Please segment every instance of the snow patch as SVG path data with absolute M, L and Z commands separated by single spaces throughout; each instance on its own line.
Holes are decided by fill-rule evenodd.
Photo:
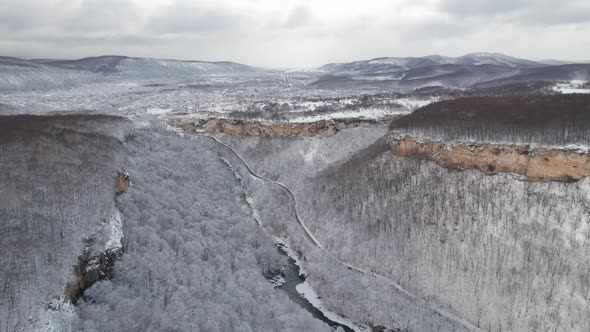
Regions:
M 413 111 L 417 109 L 439 101 L 441 100 L 438 98 L 421 99 L 411 98 L 399 98 L 401 99 L 396 99 L 395 102 Z
M 74 305 L 62 298 L 53 298 L 48 304 L 46 309 L 42 309 L 35 318 L 31 316 L 29 317 L 29 321 L 33 321 L 36 331 L 43 332 L 55 332 L 68 331 L 72 321 L 78 319 L 77 310 Z
M 408 59 L 387 57 L 389 58 L 381 58 L 375 59 L 368 61 L 368 64 L 387 64 L 401 67 L 405 67 L 408 63 Z
M 361 332 L 370 331 L 369 329 L 363 327 L 359 327 L 351 321 L 325 308 L 325 307 L 319 296 L 317 294 L 307 280 L 302 283 L 296 286 L 296 289 L 301 295 L 303 297 L 326 316 L 330 320 L 342 325 L 348 326 L 357 332 Z
M 310 123 L 325 120 L 348 120 L 353 119 L 376 120 L 382 120 L 392 116 L 402 115 L 410 113 L 405 109 L 370 108 L 363 108 L 363 109 L 352 111 L 338 111 L 326 114 L 321 114 L 309 116 L 300 116 L 289 119 L 288 122 L 293 123 Z
M 161 108 L 147 108 L 146 111 L 149 114 L 156 115 L 160 115 L 169 113 L 173 110 L 171 108 L 167 109 Z
M 279 274 L 270 279 L 269 278 L 269 282 L 275 289 L 280 287 L 286 282 L 283 276 Z
M 583 88 L 584 84 L 588 82 L 580 80 L 579 80 L 572 80 L 568 82 L 556 84 L 552 89 L 553 91 L 558 92 L 562 94 L 590 94 L 590 89 L 586 88 Z
M 103 227 L 106 240 L 104 246 L 104 252 L 111 250 L 117 249 L 121 249 L 122 247 L 123 232 L 122 227 L 122 218 L 119 211 L 117 209 L 112 217 L 109 220 Z

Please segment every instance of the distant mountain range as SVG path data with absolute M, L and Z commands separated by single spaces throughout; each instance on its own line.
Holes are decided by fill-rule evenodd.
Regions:
M 0 65 L 12 65 L 34 67 L 38 68 L 45 66 L 77 70 L 82 70 L 94 73 L 105 73 L 131 75 L 138 74 L 144 76 L 178 74 L 176 75 L 203 74 L 240 73 L 257 71 L 260 69 L 237 63 L 225 61 L 215 62 L 174 60 L 130 57 L 122 56 L 98 56 L 72 60 L 44 59 L 36 59 L 28 60 L 6 57 L 0 57 Z
M 390 57 L 377 58 L 368 60 L 337 64 L 328 64 L 320 67 L 320 70 L 333 71 L 335 70 L 340 71 L 354 70 L 352 71 L 364 70 L 370 72 L 375 72 L 375 70 L 396 70 L 403 69 L 408 70 L 423 67 L 441 65 L 492 65 L 505 66 L 513 68 L 526 67 L 541 67 L 545 64 L 528 60 L 516 58 L 501 54 L 487 53 L 474 53 L 455 58 L 436 55 L 421 57 L 408 57 L 404 58 Z
M 548 81 L 590 80 L 590 64 L 586 63 L 579 64 L 553 60 L 546 60 L 538 62 L 494 53 L 473 53 L 458 57 L 446 57 L 437 55 L 422 57 L 397 58 L 393 57 L 382 58 L 344 63 L 335 63 L 324 65 L 318 69 L 325 74 L 310 86 L 318 88 L 372 88 L 409 90 L 431 86 L 441 86 L 451 88 L 484 88 L 525 82 Z
M 137 80 L 191 79 L 196 77 L 211 76 L 244 75 L 266 72 L 265 70 L 237 63 L 224 61 L 219 62 L 170 60 L 164 59 L 141 58 L 121 56 L 99 56 L 73 60 L 36 59 L 28 60 L 6 57 L 0 57 L 0 91 L 29 90 L 38 89 L 68 87 L 75 86 L 85 82 L 109 80 L 119 78 Z
M 125 75 L 154 76 L 162 75 L 166 76 L 173 75 L 194 75 L 241 73 L 257 71 L 252 67 L 232 62 L 221 62 L 191 61 L 160 59 L 128 57 L 122 56 L 102 56 L 98 57 L 93 57 L 76 60 L 31 60 L 34 62 L 70 69 L 85 70 L 95 73 L 120 73 Z
M 590 80 L 590 64 L 585 63 L 578 64 L 554 60 L 534 61 L 493 53 L 474 53 L 459 57 L 448 57 L 437 55 L 422 57 L 408 57 L 404 58 L 388 57 L 344 63 L 333 63 L 322 66 L 315 72 L 307 72 L 311 88 L 342 89 L 412 90 L 420 88 L 440 86 L 448 88 L 485 88 L 527 82 L 550 81 Z M 12 91 L 57 88 L 76 86 L 86 82 L 101 81 L 116 79 L 168 81 L 191 80 L 199 77 L 264 75 L 281 72 L 263 69 L 233 62 L 190 61 L 116 56 L 101 56 L 73 60 L 39 59 L 27 60 L 0 56 L 0 91 Z

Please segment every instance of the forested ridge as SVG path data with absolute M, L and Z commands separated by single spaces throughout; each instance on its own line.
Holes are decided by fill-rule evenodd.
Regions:
M 482 142 L 500 142 L 547 145 L 560 145 L 575 144 L 590 146 L 590 95 L 575 94 L 571 95 L 530 95 L 495 97 L 468 97 L 442 101 L 428 105 L 392 122 L 390 128 L 394 132 L 413 136 L 450 141 L 465 141 L 472 140 Z

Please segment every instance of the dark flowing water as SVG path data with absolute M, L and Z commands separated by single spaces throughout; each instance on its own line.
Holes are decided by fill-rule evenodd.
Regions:
M 287 258 L 287 263 L 284 267 L 282 275 L 285 282 L 277 288 L 286 293 L 290 299 L 292 301 L 304 309 L 311 313 L 313 317 L 322 321 L 327 324 L 335 330 L 339 327 L 348 332 L 354 332 L 354 330 L 349 327 L 333 321 L 326 317 L 319 309 L 315 307 L 297 291 L 296 286 L 305 282 L 305 277 L 300 275 L 300 268 L 292 258 L 286 252 L 281 244 L 276 244 L 279 253 Z M 236 176 L 236 194 L 242 208 L 247 215 L 250 221 L 257 223 L 260 227 L 260 223 L 255 218 L 253 214 L 253 210 L 247 199 L 245 194 L 241 186 L 241 180 Z
M 314 318 L 318 319 L 335 329 L 340 327 L 347 332 L 355 332 L 351 328 L 333 321 L 326 317 L 320 310 L 315 307 L 296 290 L 296 286 L 303 283 L 306 279 L 300 275 L 300 269 L 292 258 L 288 256 L 286 252 L 280 244 L 277 244 L 278 249 L 281 254 L 287 257 L 287 265 L 284 267 L 283 276 L 286 282 L 277 288 L 286 293 L 292 301 L 312 314 Z

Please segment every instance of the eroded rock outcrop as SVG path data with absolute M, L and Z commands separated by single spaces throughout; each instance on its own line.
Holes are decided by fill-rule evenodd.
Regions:
M 83 295 L 85 290 L 90 287 L 98 281 L 103 280 L 112 279 L 114 272 L 114 263 L 122 257 L 122 247 L 112 248 L 102 252 L 95 253 L 91 253 L 91 247 L 94 239 L 90 238 L 85 240 L 88 245 L 82 255 L 78 257 L 78 263 L 74 267 L 73 271 L 75 277 L 75 281 L 67 285 L 64 291 L 64 297 L 69 301 L 76 304 Z
M 122 229 L 122 221 L 120 212 L 116 211 L 112 216 L 102 218 L 102 223 L 97 233 L 88 238 L 84 239 L 84 249 L 82 253 L 78 258 L 77 264 L 73 266 L 74 281 L 66 285 L 64 292 L 64 296 L 67 301 L 76 304 L 80 298 L 84 295 L 84 291 L 100 280 L 107 280 L 113 278 L 115 262 L 119 260 L 123 253 L 122 240 L 123 236 Z M 115 195 L 119 195 L 125 192 L 129 187 L 131 183 L 129 174 L 123 169 L 118 169 L 115 178 Z
M 102 224 L 97 233 L 88 238 L 84 239 L 84 249 L 82 253 L 78 258 L 77 264 L 73 266 L 74 281 L 66 285 L 64 292 L 65 299 L 75 304 L 82 296 L 85 290 L 92 286 L 96 281 L 111 279 L 113 276 L 115 262 L 119 260 L 123 253 L 122 240 L 123 236 L 122 227 L 122 221 L 120 213 L 117 211 L 111 216 L 102 218 Z
M 315 136 L 320 134 L 329 135 L 333 135 L 337 130 L 334 122 L 330 121 L 322 121 L 310 123 L 279 123 L 275 124 L 265 123 L 258 121 L 250 121 L 223 119 L 212 118 L 207 120 L 192 122 L 187 122 L 180 125 L 180 128 L 187 132 L 195 132 L 202 131 L 208 133 L 222 133 L 230 135 L 255 136 L 272 137 L 285 137 L 298 135 L 309 136 Z
M 171 125 L 181 129 L 188 133 L 204 132 L 211 134 L 223 133 L 230 135 L 250 136 L 273 137 L 281 137 L 304 136 L 311 137 L 321 135 L 332 136 L 339 130 L 354 127 L 365 124 L 374 124 L 383 122 L 387 122 L 391 119 L 383 120 L 352 119 L 348 120 L 321 120 L 313 122 L 284 122 L 270 123 L 253 120 L 247 120 L 215 118 L 194 120 L 178 119 L 171 121 Z
M 590 176 L 590 153 L 569 149 L 534 147 L 523 145 L 514 145 L 479 143 L 462 143 L 452 144 L 428 139 L 418 140 L 409 136 L 399 137 L 392 133 L 388 140 L 388 145 L 393 153 L 398 156 L 411 157 L 435 161 L 444 167 L 460 170 L 475 169 L 490 175 L 500 172 L 508 172 L 524 176 L 530 181 L 549 181 L 572 182 Z
M 122 194 L 124 192 L 128 189 L 131 184 L 131 182 L 129 174 L 123 169 L 118 169 L 115 178 L 115 194 L 118 195 Z

